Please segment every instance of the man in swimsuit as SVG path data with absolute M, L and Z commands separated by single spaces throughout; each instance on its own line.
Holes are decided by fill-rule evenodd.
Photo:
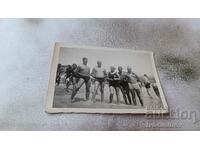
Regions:
M 106 71 L 103 67 L 102 69 L 102 63 L 101 61 L 97 61 L 97 66 L 93 68 L 91 75 L 94 79 L 94 89 L 92 97 L 92 101 L 95 102 L 95 97 L 97 94 L 99 88 L 100 86 L 101 98 L 101 104 L 104 100 L 104 89 L 105 83 Z
M 71 97 L 72 102 L 74 98 L 77 93 L 84 83 L 85 83 L 86 91 L 86 100 L 89 100 L 90 88 L 91 83 L 90 80 L 90 68 L 87 66 L 88 60 L 85 56 L 82 60 L 83 62 L 84 63 L 77 67 L 77 69 L 75 71 L 75 76 L 76 78 L 80 78 L 78 82 L 77 83 L 74 88 L 71 96 Z
M 133 73 L 131 68 L 129 65 L 127 68 L 127 75 L 129 78 L 129 88 L 131 92 L 132 96 L 133 103 L 136 105 L 137 103 L 136 104 L 136 99 L 135 92 L 138 97 L 142 107 L 143 105 L 143 101 L 141 97 L 140 87 L 138 82 L 140 81 L 139 77 L 134 73 Z
M 76 83 L 77 83 L 79 78 L 76 78 L 75 71 L 77 69 L 77 65 L 75 64 L 71 64 L 73 65 L 68 65 L 66 71 L 66 90 L 69 91 L 69 86 L 72 85 L 73 86 L 73 90 Z

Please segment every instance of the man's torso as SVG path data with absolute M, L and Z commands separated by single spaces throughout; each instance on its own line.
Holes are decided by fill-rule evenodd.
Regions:
M 78 69 L 78 73 L 82 75 L 88 76 L 90 73 L 90 68 L 87 66 L 82 64 L 80 65 L 79 65 Z
M 138 78 L 136 74 L 132 72 L 131 73 L 127 73 L 127 75 L 130 79 L 130 81 L 132 84 L 136 84 L 138 82 Z
M 106 73 L 104 68 L 96 67 L 94 69 L 93 67 L 93 72 L 92 72 L 95 78 L 105 78 L 105 75 Z

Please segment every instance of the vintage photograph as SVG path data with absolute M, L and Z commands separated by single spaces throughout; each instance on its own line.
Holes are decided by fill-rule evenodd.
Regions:
M 145 114 L 162 113 L 160 114 L 168 113 L 168 106 L 163 92 L 160 83 L 154 62 L 153 53 L 149 51 L 123 49 L 119 49 L 96 47 L 75 46 L 71 46 L 64 43 L 56 43 L 52 60 L 48 94 L 47 99 L 46 112 L 51 113 L 67 112 L 70 113 L 122 113 Z

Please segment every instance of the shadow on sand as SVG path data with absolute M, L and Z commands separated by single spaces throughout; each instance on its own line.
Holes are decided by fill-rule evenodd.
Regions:
M 86 100 L 82 98 L 74 98 L 74 99 L 72 103 L 81 102 L 81 101 L 85 102 Z

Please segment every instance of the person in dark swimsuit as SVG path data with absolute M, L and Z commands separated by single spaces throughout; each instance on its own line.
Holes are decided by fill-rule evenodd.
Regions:
M 85 56 L 82 60 L 83 62 L 84 63 L 77 67 L 77 69 L 75 71 L 74 77 L 75 76 L 77 78 L 79 78 L 79 80 L 77 84 L 76 84 L 74 89 L 73 90 L 71 97 L 71 101 L 73 101 L 74 98 L 77 93 L 84 83 L 85 83 L 86 87 L 86 100 L 89 100 L 90 90 L 91 83 L 90 76 L 90 68 L 87 66 L 88 60 Z
M 111 70 L 108 74 L 108 78 L 110 93 L 110 103 L 112 103 L 114 94 L 114 90 L 115 91 L 117 99 L 117 104 L 121 103 L 120 102 L 119 95 L 119 88 L 120 90 L 119 85 L 120 78 L 118 74 L 115 70 L 115 67 L 113 66 L 111 66 L 110 69 Z
M 120 78 L 119 85 L 119 87 L 122 93 L 125 103 L 125 104 L 132 104 L 130 94 L 128 82 L 126 76 L 125 77 L 126 73 L 122 71 L 124 70 L 123 69 L 120 65 L 118 68 L 118 74 Z M 127 100 L 128 97 L 128 101 Z M 127 102 L 129 101 L 129 103 Z
M 71 64 L 73 65 L 68 65 L 66 71 L 66 90 L 68 91 L 69 90 L 69 86 L 72 85 L 73 85 L 73 90 L 75 85 L 77 83 L 78 83 L 79 78 L 76 77 L 76 73 L 75 70 L 77 69 L 77 65 L 75 64 Z

